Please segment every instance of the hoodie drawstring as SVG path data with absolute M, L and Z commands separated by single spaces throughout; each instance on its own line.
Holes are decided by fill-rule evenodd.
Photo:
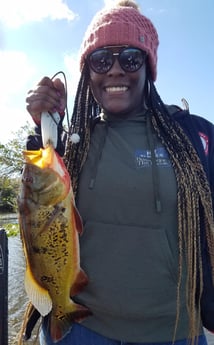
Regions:
M 150 119 L 151 114 L 149 113 L 147 113 L 146 120 L 147 134 L 148 138 L 148 142 L 151 154 L 152 170 L 152 175 L 154 191 L 155 204 L 157 213 L 160 213 L 161 211 L 160 189 L 160 183 L 158 169 L 156 160 L 155 149 L 155 145 L 152 131 L 151 124 L 151 117 Z
M 95 182 L 96 178 L 99 160 L 101 159 L 103 148 L 105 144 L 108 128 L 107 124 L 105 122 L 103 126 L 104 128 L 102 138 L 102 139 L 98 146 L 95 157 L 94 158 L 93 166 L 92 171 L 91 177 L 89 185 L 89 189 L 93 189 L 94 187 Z

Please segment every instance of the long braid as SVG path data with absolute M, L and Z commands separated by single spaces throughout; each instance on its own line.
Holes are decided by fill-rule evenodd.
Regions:
M 100 108 L 94 99 L 89 86 L 89 70 L 87 65 L 85 65 L 82 72 L 79 82 L 75 99 L 73 113 L 70 124 L 65 153 L 64 160 L 71 177 L 74 195 L 76 195 L 78 186 L 78 182 L 81 170 L 84 163 L 87 157 L 90 142 L 91 132 L 93 120 L 99 113 Z M 73 143 L 71 139 L 71 133 L 78 133 L 81 140 L 77 143 Z
M 175 173 L 178 189 L 177 195 L 178 211 L 178 232 L 179 262 L 178 275 L 177 298 L 177 315 L 175 329 L 175 333 L 178 324 L 180 304 L 180 289 L 182 277 L 182 269 L 184 257 L 186 261 L 187 271 L 187 306 L 188 310 L 190 327 L 189 332 L 189 338 L 193 340 L 197 333 L 200 319 L 200 305 L 199 300 L 201 296 L 203 287 L 203 275 L 201 245 L 201 226 L 204 227 L 209 250 L 209 254 L 214 252 L 214 235 L 212 205 L 211 193 L 206 176 L 199 158 L 190 141 L 176 121 L 170 116 L 157 91 L 152 81 L 149 81 L 150 91 L 150 102 L 152 123 L 156 132 L 169 154 Z M 212 274 L 214 279 L 214 256 L 210 255 L 212 270 Z M 197 314 L 195 303 L 196 289 L 199 290 L 197 304 L 198 310 Z
M 199 158 L 190 141 L 176 121 L 169 115 L 168 111 L 157 92 L 153 82 L 148 78 L 147 100 L 150 111 L 151 120 L 155 131 L 165 147 L 169 154 L 175 174 L 177 183 L 178 231 L 178 241 L 179 259 L 177 293 L 177 317 L 176 315 L 174 339 L 179 319 L 180 303 L 180 292 L 184 262 L 187 267 L 187 287 L 186 292 L 187 306 L 189 317 L 189 338 L 193 340 L 198 333 L 200 318 L 200 305 L 199 301 L 202 293 L 203 285 L 203 274 L 201 244 L 201 227 L 205 228 L 205 232 L 209 250 L 212 269 L 213 279 L 214 281 L 214 238 L 212 202 L 210 190 L 206 176 Z M 69 135 L 67 141 L 65 156 L 65 162 L 71 176 L 73 185 L 74 193 L 76 194 L 78 186 L 79 175 L 88 153 L 92 128 L 93 119 L 99 115 L 100 108 L 94 99 L 89 86 L 89 72 L 86 64 L 82 72 L 77 91 L 72 118 L 69 129 Z M 77 144 L 73 144 L 69 136 L 73 133 L 78 133 L 81 141 Z M 196 312 L 196 294 L 198 297 L 197 306 L 198 310 Z

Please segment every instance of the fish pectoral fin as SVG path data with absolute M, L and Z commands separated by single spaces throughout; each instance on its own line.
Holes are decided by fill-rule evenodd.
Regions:
M 27 266 L 25 276 L 25 287 L 27 295 L 31 302 L 38 311 L 43 316 L 47 315 L 52 309 L 52 301 L 48 291 L 38 284 L 33 275 L 29 267 L 30 266 Z
M 88 283 L 88 278 L 85 272 L 81 269 L 80 269 L 74 282 L 71 287 L 70 294 L 71 297 L 76 295 L 81 292 Z

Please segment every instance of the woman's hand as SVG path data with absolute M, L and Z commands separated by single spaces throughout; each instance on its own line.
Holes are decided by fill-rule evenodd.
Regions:
M 44 77 L 37 85 L 34 90 L 30 90 L 26 99 L 27 107 L 26 105 L 27 110 L 30 114 L 36 124 L 41 124 L 41 113 L 45 111 L 53 113 L 54 112 L 58 112 L 62 116 L 64 115 L 64 111 L 66 106 L 66 97 L 65 88 L 63 82 L 58 78 L 52 80 L 48 77 Z

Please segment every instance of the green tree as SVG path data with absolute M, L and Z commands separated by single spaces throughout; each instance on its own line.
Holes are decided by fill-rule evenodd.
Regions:
M 12 212 L 16 212 L 17 208 L 17 196 L 19 188 L 19 179 L 15 179 L 15 178 L 12 179 L 5 176 L 5 177 L 0 178 L 0 212 L 8 212 L 8 213 Z
M 17 194 L 18 196 L 20 178 L 24 160 L 23 159 L 22 151 L 26 148 L 25 145 L 27 136 L 33 132 L 33 128 L 28 123 L 22 127 L 15 133 L 12 139 L 8 141 L 8 143 L 4 145 L 0 143 L 0 212 L 16 212 L 17 206 Z
M 14 135 L 12 139 L 8 141 L 8 143 L 4 145 L 0 143 L 0 177 L 6 177 L 4 176 L 11 177 L 11 178 L 15 176 L 21 172 L 23 165 L 23 157 L 22 152 L 25 148 L 25 145 L 27 136 L 33 132 L 33 128 L 27 123 L 26 125 L 21 127 L 18 131 L 14 133 Z

